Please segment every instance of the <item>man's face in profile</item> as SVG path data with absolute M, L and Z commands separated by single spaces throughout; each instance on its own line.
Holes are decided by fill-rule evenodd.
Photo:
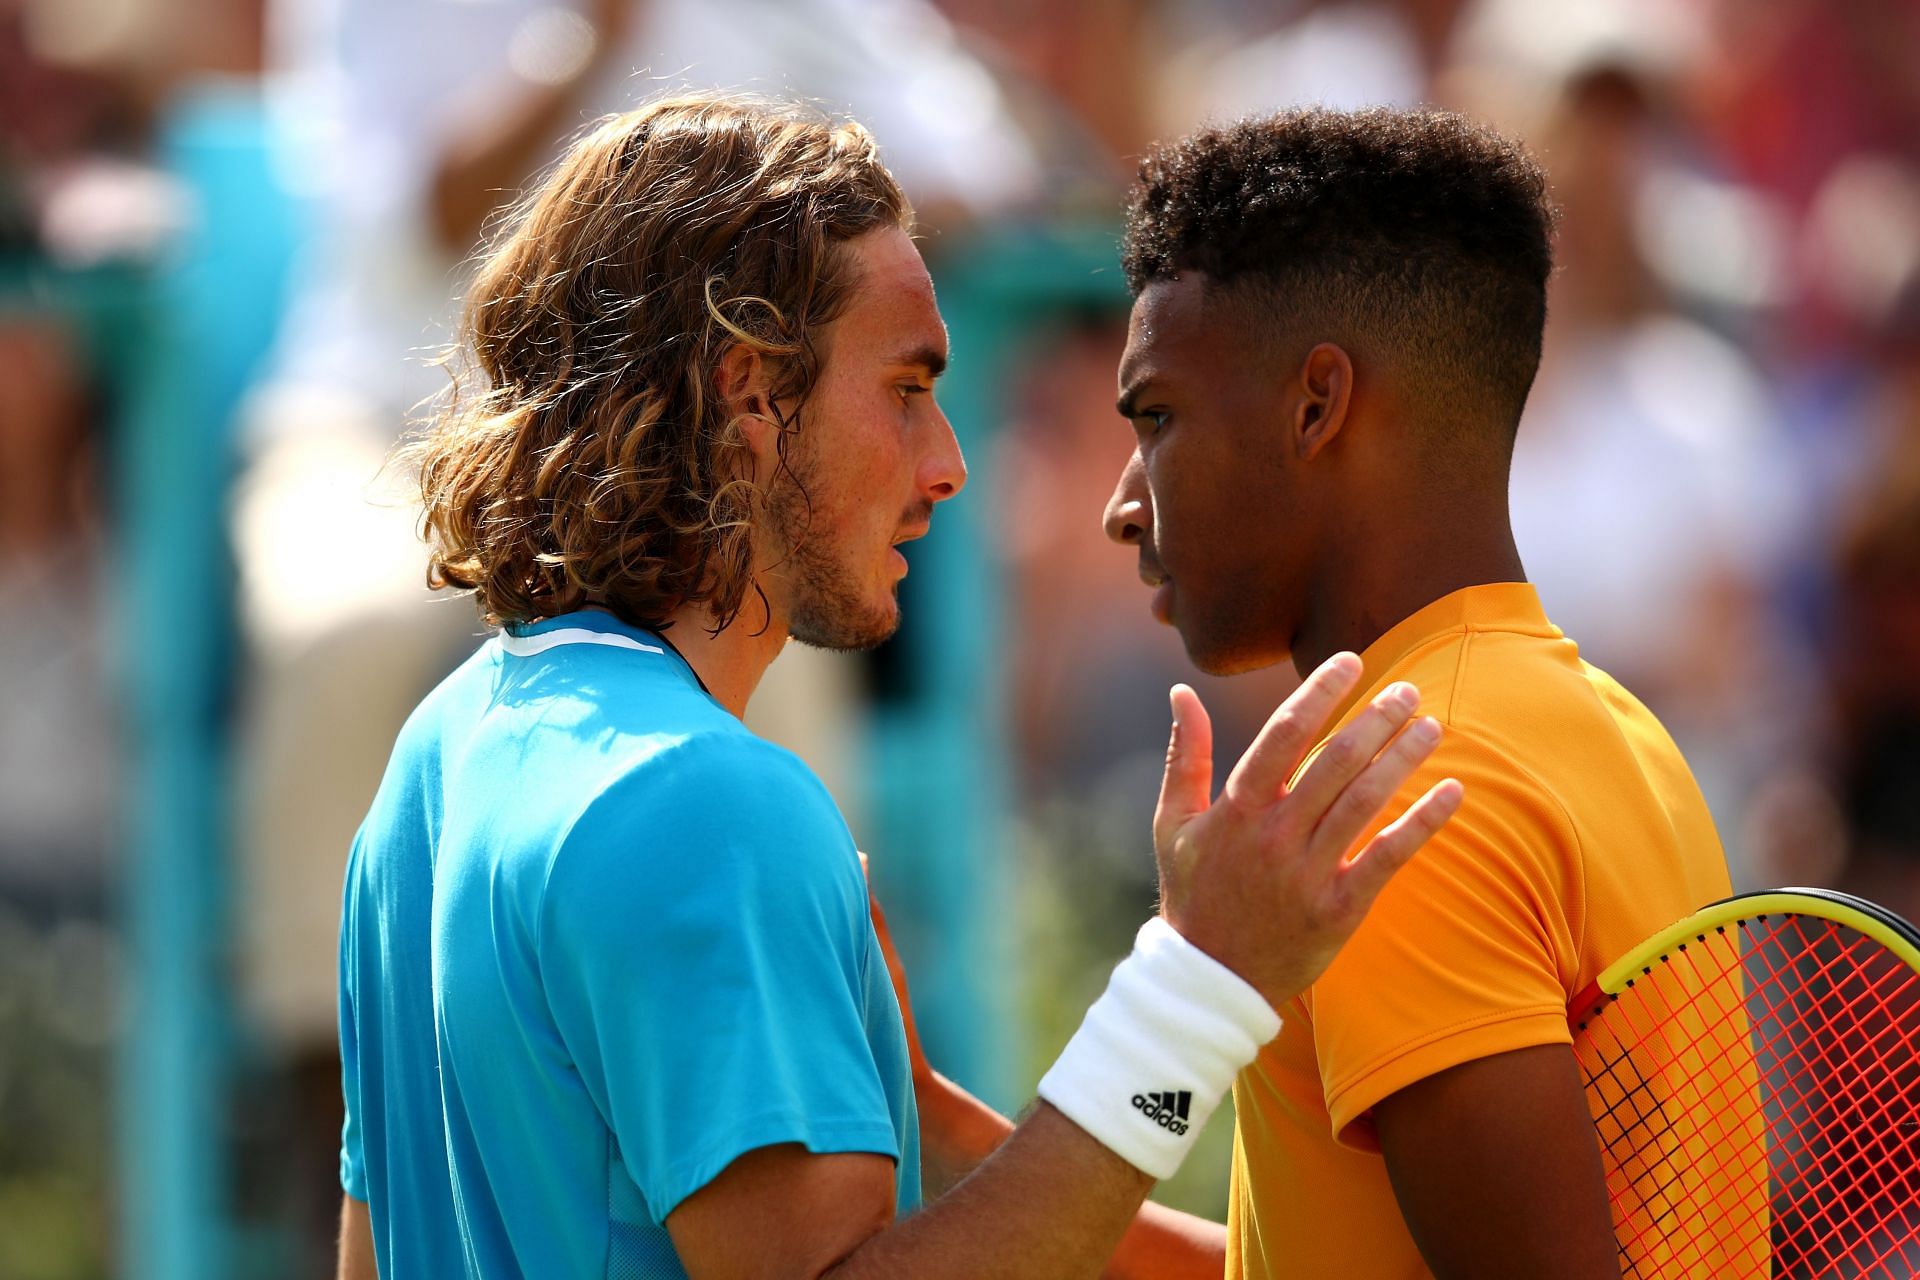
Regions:
M 844 248 L 854 261 L 855 285 L 846 309 L 821 335 L 822 370 L 786 452 L 787 471 L 769 482 L 768 505 L 778 556 L 763 576 L 767 591 L 780 594 L 792 634 L 804 643 L 831 649 L 865 649 L 886 640 L 899 627 L 898 584 L 909 569 L 900 545 L 926 533 L 936 503 L 954 495 L 965 484 L 966 470 L 953 430 L 935 402 L 932 385 L 946 364 L 948 343 L 928 272 L 916 247 L 903 230 L 890 228 L 862 235 Z
M 1209 674 L 1232 674 L 1288 660 L 1308 579 L 1311 505 L 1299 491 L 1302 470 L 1289 449 L 1284 381 L 1271 336 L 1258 330 L 1263 308 L 1249 306 L 1237 290 L 1222 289 L 1199 272 L 1149 283 L 1135 300 L 1119 372 L 1120 410 L 1135 432 L 1135 448 L 1105 511 L 1108 536 L 1137 550 L 1141 576 L 1154 590 L 1151 608 L 1158 619 L 1178 629 L 1191 660 Z

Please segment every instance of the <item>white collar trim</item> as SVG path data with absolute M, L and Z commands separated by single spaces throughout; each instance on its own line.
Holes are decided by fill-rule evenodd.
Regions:
M 572 644 L 596 644 L 654 654 L 664 654 L 664 649 L 621 634 L 597 631 L 585 628 L 565 628 L 529 636 L 520 636 L 504 631 L 498 638 L 504 652 L 517 657 L 530 657 L 560 646 Z

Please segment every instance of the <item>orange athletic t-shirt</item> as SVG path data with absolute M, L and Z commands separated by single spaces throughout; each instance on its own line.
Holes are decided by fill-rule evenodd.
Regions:
M 1319 982 L 1284 1009 L 1281 1034 L 1238 1079 L 1227 1276 L 1350 1279 L 1429 1276 L 1398 1209 L 1372 1127 L 1370 1109 L 1400 1088 L 1455 1065 L 1524 1047 L 1571 1043 L 1567 1004 L 1600 971 L 1650 934 L 1730 891 L 1722 847 L 1699 789 L 1675 745 L 1654 717 L 1546 620 L 1531 584 L 1505 583 L 1471 587 L 1443 597 L 1394 627 L 1365 651 L 1361 690 L 1338 718 L 1343 725 L 1392 680 L 1411 680 L 1422 692 L 1422 709 L 1446 726 L 1441 745 L 1388 809 L 1395 814 L 1443 776 L 1466 784 L 1461 810 L 1384 891 L 1360 929 Z

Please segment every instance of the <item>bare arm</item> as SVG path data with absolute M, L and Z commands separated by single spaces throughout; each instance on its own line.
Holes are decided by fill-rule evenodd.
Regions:
M 444 249 L 458 256 L 472 248 L 488 215 L 515 195 L 571 128 L 578 126 L 583 94 L 621 46 L 642 0 L 596 0 L 586 11 L 595 33 L 592 53 L 565 78 L 550 84 L 521 83 L 517 92 L 490 96 L 486 105 L 438 158 L 432 174 L 428 205 L 431 225 Z
M 1566 1046 L 1550 1045 L 1495 1055 L 1441 1072 L 1391 1095 L 1374 1109 L 1374 1120 L 1396 1198 L 1420 1252 L 1438 1280 L 1491 1275 L 1559 1280 L 1619 1280 L 1618 1260 L 1598 1142 L 1572 1054 Z
M 1287 785 L 1333 708 L 1359 678 L 1359 662 L 1348 655 L 1324 666 L 1280 709 L 1233 772 L 1220 799 L 1211 799 L 1211 728 L 1192 690 L 1175 691 L 1175 729 L 1154 830 L 1165 921 L 1278 1006 L 1322 973 L 1388 878 L 1458 808 L 1458 783 L 1437 786 L 1351 859 L 1347 855 L 1388 799 L 1438 741 L 1437 724 L 1400 734 L 1412 715 L 1412 697 L 1385 696 L 1340 733 L 1294 786 Z M 697 1280 L 858 1280 L 880 1276 L 1046 1278 L 1094 1277 L 1133 1223 L 1153 1180 L 1044 1102 L 959 1185 L 904 1222 L 894 1224 L 892 1165 L 876 1155 L 810 1155 L 792 1144 L 750 1152 L 673 1210 L 665 1222 L 684 1266 Z
M 876 932 L 891 973 L 906 1026 L 921 1124 L 923 1185 L 930 1199 L 944 1194 L 988 1158 L 1015 1130 L 1012 1122 L 931 1067 L 919 1039 L 904 970 L 879 903 L 875 898 L 871 905 Z M 1112 1280 L 1219 1280 L 1225 1266 L 1225 1231 L 1222 1225 L 1149 1202 L 1140 1207 L 1102 1274 Z
M 368 1205 L 348 1195 L 343 1195 L 342 1201 L 337 1280 L 378 1280 L 376 1257 L 373 1243 Z
M 858 1155 L 812 1156 L 793 1146 L 766 1148 L 745 1157 L 671 1213 L 666 1223 L 683 1264 L 696 1280 L 853 1280 L 911 1275 L 922 1280 L 958 1280 L 983 1276 L 1067 1278 L 1096 1275 L 1138 1209 L 1153 1181 L 1042 1102 L 999 1150 L 949 1193 L 903 1222 L 891 1225 L 894 1188 L 890 1161 Z
M 870 914 L 902 1015 L 921 1127 L 923 1189 L 928 1200 L 942 1195 L 970 1173 L 1007 1139 L 1015 1128 L 1010 1120 L 932 1068 L 919 1035 L 904 967 L 877 897 L 870 896 Z
M 1143 1205 L 1102 1274 L 1108 1280 L 1221 1280 L 1226 1268 L 1226 1232 L 1225 1225 L 1150 1202 Z

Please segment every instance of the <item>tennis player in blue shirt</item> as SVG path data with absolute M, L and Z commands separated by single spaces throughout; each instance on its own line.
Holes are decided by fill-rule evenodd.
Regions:
M 342 1277 L 1057 1277 L 1096 1274 L 1126 1237 L 1114 1269 L 1217 1275 L 1219 1228 L 1140 1206 L 1154 1180 L 1171 1174 L 1235 1075 L 1279 1029 L 1275 1010 L 1320 973 L 1385 881 L 1458 805 L 1459 785 L 1444 782 L 1362 848 L 1362 829 L 1438 739 L 1409 687 L 1394 686 L 1295 778 L 1324 720 L 1360 674 L 1352 654 L 1332 658 L 1275 715 L 1215 800 L 1206 713 L 1180 688 L 1155 833 L 1163 900 L 1011 1136 L 951 1190 L 923 1205 L 916 1073 L 852 839 L 831 798 L 800 760 L 750 734 L 739 721 L 758 680 L 789 639 L 839 649 L 876 645 L 895 630 L 904 544 L 966 480 L 957 443 L 932 394 L 948 345 L 903 197 L 864 131 L 785 108 L 703 97 L 670 99 L 607 121 L 577 143 L 504 228 L 475 280 L 465 317 L 460 390 L 416 447 L 435 583 L 470 590 L 497 633 L 420 705 L 403 730 L 347 871 L 340 960 L 344 1087 Z

